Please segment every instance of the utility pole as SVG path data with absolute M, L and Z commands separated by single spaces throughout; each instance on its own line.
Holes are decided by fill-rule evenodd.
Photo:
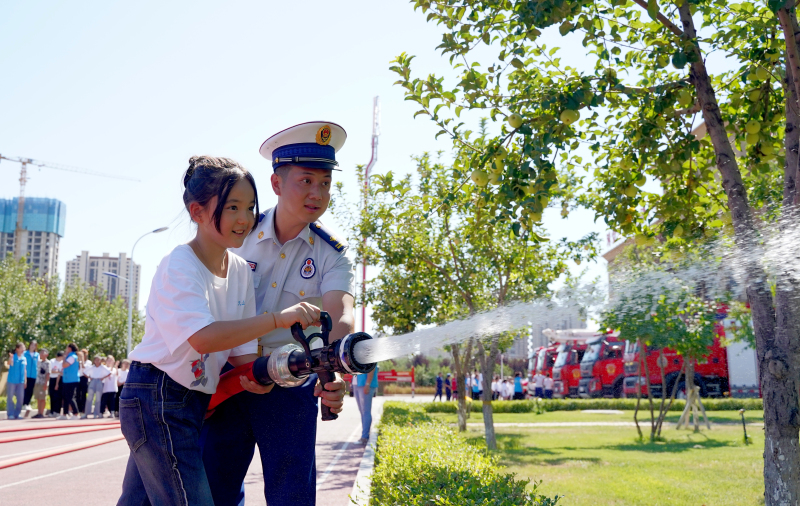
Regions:
M 368 202 L 369 180 L 371 171 L 378 159 L 378 140 L 380 133 L 380 108 L 379 97 L 375 96 L 373 103 L 373 120 L 371 148 L 371 159 L 365 168 L 364 181 L 365 188 L 364 197 L 364 208 L 366 212 Z M 366 290 L 367 259 L 365 254 L 362 269 L 362 297 Z M 362 304 L 362 332 L 366 332 L 366 304 Z M 367 236 L 363 236 L 363 243 L 366 248 Z
M 70 166 L 34 160 L 30 158 L 12 157 L 5 156 L 0 154 L 0 161 L 5 160 L 21 164 L 20 176 L 19 180 L 20 184 L 20 191 L 18 201 L 17 217 L 14 238 L 14 258 L 18 260 L 25 256 L 25 242 L 22 237 L 22 233 L 24 230 L 24 215 L 25 193 L 26 184 L 28 180 L 27 169 L 28 165 L 91 175 L 139 182 L 139 180 L 127 177 L 101 173 Z

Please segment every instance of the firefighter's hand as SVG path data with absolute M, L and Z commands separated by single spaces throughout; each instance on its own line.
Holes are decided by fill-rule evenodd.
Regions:
M 325 390 L 323 390 L 319 379 L 315 387 L 314 395 L 320 397 L 322 403 L 330 408 L 332 413 L 340 413 L 343 408 L 343 399 L 345 395 L 345 382 L 337 375 L 334 381 L 325 384 Z
M 256 382 L 251 380 L 242 374 L 240 377 L 240 382 L 244 390 L 257 394 L 262 394 L 269 393 L 272 389 L 274 387 L 274 383 L 266 386 L 260 384 Z

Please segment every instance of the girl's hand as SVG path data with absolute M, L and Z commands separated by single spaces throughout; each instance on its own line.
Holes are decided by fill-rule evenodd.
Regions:
M 242 375 L 240 377 L 240 382 L 244 390 L 257 394 L 262 394 L 269 393 L 272 389 L 274 387 L 274 383 L 266 386 L 260 384 L 247 378 L 246 376 Z
M 302 302 L 284 310 L 279 313 L 273 313 L 276 323 L 279 328 L 289 328 L 295 323 L 300 323 L 303 329 L 318 322 L 320 317 L 320 309 L 306 302 Z

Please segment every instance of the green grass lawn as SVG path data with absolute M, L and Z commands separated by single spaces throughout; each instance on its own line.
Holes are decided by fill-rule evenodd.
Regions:
M 497 427 L 500 464 L 520 477 L 542 482 L 539 492 L 547 495 L 560 494 L 565 496 L 560 503 L 564 506 L 627 505 L 646 506 L 711 505 L 718 506 L 763 504 L 762 457 L 765 439 L 760 425 L 747 428 L 753 444 L 745 446 L 742 442 L 742 426 L 731 423 L 738 420 L 738 412 L 709 412 L 709 418 L 716 422 L 729 422 L 698 433 L 666 427 L 662 433 L 665 441 L 652 444 L 639 442 L 634 427 L 593 427 L 537 428 Z M 599 415 L 576 412 L 554 412 L 540 415 L 530 414 L 500 414 L 495 417 L 496 422 L 632 421 L 632 411 L 621 415 Z M 483 427 L 469 427 L 465 435 L 473 444 L 484 446 Z M 763 422 L 762 413 L 747 413 L 748 422 Z M 455 423 L 455 416 L 435 414 L 436 419 Z M 474 412 L 469 422 L 480 422 L 482 417 Z M 647 434 L 648 429 L 646 420 L 642 430 Z M 676 422 L 679 413 L 668 418 Z

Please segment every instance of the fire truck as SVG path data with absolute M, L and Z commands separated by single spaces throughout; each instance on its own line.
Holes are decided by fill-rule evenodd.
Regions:
M 535 349 L 530 363 L 530 370 L 533 374 L 538 373 L 548 377 L 552 375 L 552 369 L 556 359 L 558 344 L 550 344 L 547 346 L 543 346 Z
M 614 333 L 607 334 L 596 334 L 591 340 L 587 341 L 587 349 L 580 364 L 580 373 L 581 377 L 578 388 L 578 395 L 583 398 L 606 397 L 619 398 L 623 396 L 624 366 L 623 357 L 625 349 L 625 342 L 618 339 L 618 334 Z
M 557 344 L 557 354 L 552 371 L 552 377 L 554 381 L 553 396 L 557 398 L 572 397 L 577 397 L 580 378 L 580 364 L 587 347 L 586 341 L 596 336 L 596 332 L 584 330 L 555 330 L 546 329 L 542 332 L 553 342 Z
M 725 335 L 725 331 L 738 323 L 728 318 L 722 311 L 715 329 L 717 334 L 706 355 L 700 358 L 695 365 L 694 383 L 700 388 L 700 395 L 704 397 L 722 397 L 726 392 L 735 397 L 759 397 L 760 393 L 755 352 L 751 347 L 743 343 L 735 343 L 723 348 L 721 340 Z M 636 341 L 627 341 L 624 355 L 624 367 L 625 375 L 623 392 L 628 397 L 635 396 L 638 382 L 642 395 L 647 395 L 647 386 L 643 371 L 639 370 L 639 351 Z M 683 364 L 683 357 L 673 350 L 666 347 L 663 351 L 663 359 L 666 381 L 666 396 L 670 395 L 676 381 L 678 381 L 678 396 L 685 396 L 685 382 L 679 377 Z M 645 358 L 652 391 L 654 397 L 661 397 L 663 388 L 659 364 L 660 354 L 658 349 L 648 347 Z

